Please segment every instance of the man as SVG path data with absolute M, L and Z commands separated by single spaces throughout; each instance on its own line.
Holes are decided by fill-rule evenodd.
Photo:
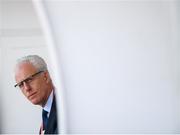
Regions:
M 39 105 L 42 106 L 43 110 L 43 120 L 42 125 L 40 129 L 40 134 L 56 134 L 58 133 L 57 126 L 57 120 L 56 105 L 54 87 L 48 71 L 47 66 L 44 60 L 40 57 L 36 55 L 31 55 L 20 58 L 17 62 L 17 63 L 15 67 L 15 77 L 16 83 L 15 87 L 19 87 L 28 100 L 35 105 Z

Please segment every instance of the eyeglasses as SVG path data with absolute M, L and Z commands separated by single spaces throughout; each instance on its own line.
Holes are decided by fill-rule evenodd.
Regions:
M 32 82 L 33 78 L 34 80 L 34 77 L 43 72 L 45 71 L 40 71 L 32 75 L 18 83 L 13 86 L 15 87 L 19 86 L 17 87 L 22 88 L 24 83 L 25 81 L 25 83 L 29 83 Z

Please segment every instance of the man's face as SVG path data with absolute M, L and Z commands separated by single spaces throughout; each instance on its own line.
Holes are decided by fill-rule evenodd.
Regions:
M 27 98 L 27 99 L 33 103 L 33 104 L 38 105 L 44 106 L 46 102 L 51 91 L 50 87 L 49 86 L 49 79 L 48 73 L 47 71 L 41 72 L 38 71 L 32 64 L 28 63 L 21 63 L 15 73 L 15 79 L 18 84 L 19 82 L 19 85 L 18 85 L 23 93 Z

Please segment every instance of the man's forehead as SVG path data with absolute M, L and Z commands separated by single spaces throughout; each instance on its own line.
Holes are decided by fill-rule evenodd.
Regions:
M 16 69 L 19 70 L 36 70 L 36 69 L 31 63 L 27 62 L 23 62 L 18 64 Z
M 24 63 L 26 62 L 22 63 L 21 63 L 16 67 L 15 76 L 17 78 L 19 78 L 24 79 L 32 74 L 38 70 L 30 63 L 26 63 L 28 62 Z

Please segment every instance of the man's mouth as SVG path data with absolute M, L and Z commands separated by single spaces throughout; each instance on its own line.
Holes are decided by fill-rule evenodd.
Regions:
M 30 100 L 35 96 L 36 92 L 32 93 L 32 94 L 28 96 L 28 100 L 29 98 Z

